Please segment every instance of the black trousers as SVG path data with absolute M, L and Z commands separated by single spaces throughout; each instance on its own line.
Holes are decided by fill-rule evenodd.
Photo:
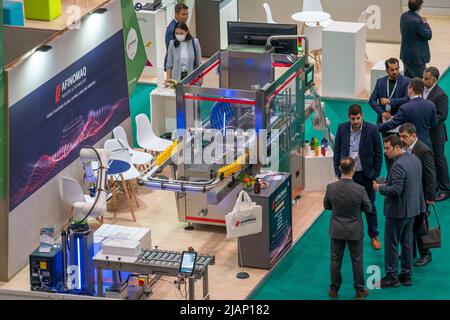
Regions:
M 440 192 L 450 193 L 450 183 L 448 167 L 448 163 L 445 154 L 445 144 L 440 144 L 438 145 L 433 145 L 434 156 L 435 162 L 437 182 L 437 186 Z
M 404 73 L 405 76 L 411 79 L 414 78 L 418 78 L 422 79 L 423 77 L 424 72 L 426 68 L 426 66 L 425 64 L 419 65 L 408 64 L 403 61 L 404 63 L 405 72 Z
M 398 278 L 398 246 L 401 245 L 401 275 L 407 278 L 412 278 L 413 238 L 413 228 L 414 218 L 394 219 L 386 217 L 385 224 L 385 271 L 387 275 L 393 278 Z
M 331 273 L 331 283 L 330 288 L 335 290 L 339 290 L 342 282 L 342 277 L 341 273 L 342 261 L 346 245 L 348 245 L 350 253 L 352 264 L 353 275 L 354 283 L 354 287 L 356 291 L 363 291 L 365 287 L 363 268 L 363 239 L 353 241 L 345 240 L 331 239 L 331 265 L 330 269 Z
M 368 234 L 370 238 L 377 237 L 379 233 L 378 230 L 377 212 L 375 204 L 376 194 L 373 188 L 373 181 L 367 178 L 361 170 L 355 173 L 353 178 L 354 182 L 364 187 L 367 193 L 372 205 L 372 212 L 365 212 L 368 228 Z

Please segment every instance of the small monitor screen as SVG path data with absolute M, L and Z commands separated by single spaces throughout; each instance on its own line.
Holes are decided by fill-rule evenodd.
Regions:
M 181 275 L 192 276 L 195 270 L 197 254 L 196 252 L 191 252 L 183 251 L 179 270 L 179 274 Z
M 314 82 L 314 66 L 312 66 L 305 70 L 306 76 L 306 86 L 309 86 L 313 84 Z

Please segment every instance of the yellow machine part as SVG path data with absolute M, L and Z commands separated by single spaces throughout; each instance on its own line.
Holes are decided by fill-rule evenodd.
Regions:
M 224 166 L 218 170 L 217 175 L 220 176 L 223 174 L 226 178 L 227 177 L 236 172 L 237 172 L 245 166 L 247 162 L 248 156 L 247 152 L 245 152 L 245 153 L 239 156 L 232 164 Z
M 158 155 L 156 159 L 156 163 L 159 167 L 161 165 L 170 158 L 176 149 L 177 145 L 178 145 L 178 141 L 174 141 L 169 147 Z

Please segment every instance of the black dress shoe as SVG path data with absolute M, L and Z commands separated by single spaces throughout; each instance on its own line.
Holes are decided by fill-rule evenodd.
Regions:
M 436 198 L 436 202 L 444 201 L 445 200 L 450 197 L 450 194 L 448 193 L 440 193 Z
M 387 276 L 383 278 L 380 283 L 380 287 L 383 289 L 388 288 L 398 287 L 401 285 L 399 279 L 388 276 Z
M 411 286 L 412 284 L 412 279 L 409 277 L 404 276 L 400 275 L 399 277 L 399 281 L 402 285 L 407 286 Z
M 338 297 L 338 290 L 332 289 L 330 289 L 328 294 L 329 294 L 330 297 L 334 299 L 337 299 Z
M 424 266 L 432 261 L 432 258 L 430 254 L 426 254 L 426 255 L 419 257 L 414 264 L 415 265 L 413 266 L 420 267 Z
M 357 292 L 355 298 L 355 299 L 359 300 L 363 300 L 364 298 L 368 296 L 369 292 L 367 288 L 364 288 L 366 289 Z

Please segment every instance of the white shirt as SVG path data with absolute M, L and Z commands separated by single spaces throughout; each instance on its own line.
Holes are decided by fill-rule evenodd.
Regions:
M 181 72 L 188 71 L 188 42 L 186 41 L 182 41 L 184 42 L 180 42 L 181 54 Z
M 423 94 L 423 98 L 426 99 L 427 99 L 432 90 L 435 88 L 436 84 L 435 84 L 430 88 L 426 88 L 426 86 Z
M 416 139 L 413 144 L 412 144 L 407 148 L 407 152 L 411 154 L 418 140 L 418 138 L 416 138 Z
M 410 97 L 410 100 L 417 99 L 415 98 L 419 98 L 422 96 L 419 95 L 414 96 Z

